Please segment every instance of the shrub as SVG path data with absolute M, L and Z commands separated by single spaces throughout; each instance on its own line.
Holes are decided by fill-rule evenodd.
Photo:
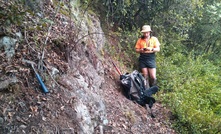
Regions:
M 213 65 L 210 61 L 206 60 L 201 56 L 193 58 L 194 57 L 191 52 L 187 57 L 180 53 L 174 53 L 170 56 L 164 58 L 160 57 L 159 66 L 159 78 L 161 89 L 161 93 L 159 97 L 161 100 L 169 105 L 174 113 L 178 118 L 177 122 L 180 124 L 175 126 L 179 128 L 179 133 L 216 133 L 220 132 L 221 124 L 220 125 L 221 119 L 221 87 L 220 82 L 221 78 L 219 74 L 221 70 L 218 66 Z

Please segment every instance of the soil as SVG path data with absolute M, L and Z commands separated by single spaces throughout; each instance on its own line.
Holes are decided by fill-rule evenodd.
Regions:
M 71 115 L 74 108 L 72 104 L 75 100 L 75 98 L 72 99 L 68 98 L 64 91 L 67 87 L 58 80 L 58 85 L 53 89 L 50 88 L 50 93 L 46 94 L 43 93 L 36 80 L 33 72 L 30 68 L 26 68 L 30 74 L 27 75 L 20 73 L 16 75 L 19 80 L 19 84 L 11 85 L 0 93 L 0 124 L 1 122 L 0 132 L 5 133 L 75 133 L 79 133 L 76 128 L 78 127 L 76 122 L 75 115 Z M 139 105 L 123 96 L 122 92 L 122 87 L 120 86 L 118 74 L 114 71 L 110 71 L 105 77 L 105 83 L 101 86 L 102 92 L 101 96 L 104 97 L 107 116 L 108 124 L 104 125 L 103 128 L 96 127 L 94 133 L 111 133 L 134 134 L 144 134 L 148 133 L 153 134 L 157 133 L 160 134 L 173 134 L 177 133 L 172 128 L 172 113 L 158 101 L 154 105 L 152 109 L 155 118 L 152 118 L 148 109 Z M 21 60 L 15 58 L 16 67 L 24 68 L 24 65 L 17 62 Z
M 54 30 L 49 37 L 48 44 L 44 49 L 45 53 L 44 63 L 39 65 L 45 65 L 42 69 L 35 65 L 36 69 L 39 73 L 44 81 L 46 86 L 50 92 L 46 94 L 42 92 L 33 70 L 29 64 L 22 62 L 23 58 L 39 63 L 39 53 L 41 53 L 42 47 L 37 46 L 35 41 L 42 45 L 45 41 L 45 35 L 47 28 L 44 32 L 40 31 L 25 31 L 23 32 L 25 40 L 16 45 L 16 51 L 11 60 L 7 59 L 3 48 L 0 48 L 1 52 L 0 57 L 0 82 L 8 82 L 8 86 L 0 91 L 0 133 L 9 134 L 63 134 L 82 133 L 79 123 L 80 122 L 75 113 L 75 108 L 73 104 L 77 101 L 77 97 L 73 97 L 71 98 L 67 96 L 67 91 L 72 89 L 60 78 L 66 75 L 70 75 L 73 77 L 78 77 L 70 67 L 70 63 L 71 57 L 66 57 L 68 45 L 73 40 L 64 40 L 64 43 L 56 39 L 64 35 L 69 35 L 68 31 L 63 26 L 61 20 L 62 16 L 56 16 L 54 22 L 57 24 L 53 26 Z M 102 92 L 98 94 L 104 99 L 107 121 L 100 126 L 98 121 L 93 133 L 98 134 L 106 133 L 107 134 L 111 133 L 116 134 L 174 134 L 176 133 L 172 126 L 172 115 L 170 111 L 157 100 L 152 109 L 155 118 L 152 118 L 148 109 L 137 104 L 123 96 L 121 87 L 119 81 L 119 76 L 114 68 L 109 63 L 111 62 L 103 62 L 103 66 L 105 71 L 104 82 L 100 88 Z M 18 31 L 22 27 L 14 25 L 11 25 L 8 32 L 6 28 L 2 27 L 3 31 L 5 31 L 4 35 L 9 35 Z M 60 72 L 56 77 L 52 77 L 50 72 L 53 70 L 53 67 L 57 68 Z M 53 6 L 50 5 L 47 12 L 55 11 Z M 99 61 L 99 57 L 94 56 L 92 61 Z M 12 82 L 8 79 L 15 78 L 16 76 L 17 82 Z M 28 22 L 32 22 L 33 19 L 29 15 Z M 110 57 L 105 60 L 113 61 Z M 80 75 L 87 77 L 87 73 Z M 77 51 L 79 48 L 74 48 L 73 51 Z M 82 68 L 76 67 L 76 71 Z M 87 66 L 86 62 L 83 66 Z M 2 4 L 7 6 L 7 3 Z

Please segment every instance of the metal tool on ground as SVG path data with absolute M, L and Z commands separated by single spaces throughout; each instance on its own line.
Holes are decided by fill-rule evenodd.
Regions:
M 112 63 L 119 74 L 120 75 L 122 75 L 121 71 L 120 71 L 114 63 L 112 60 Z
M 35 69 L 34 67 L 35 63 L 32 61 L 23 59 L 22 61 L 31 65 L 32 69 L 33 69 L 38 81 L 41 86 L 44 93 L 49 93 L 48 89 L 47 88 L 42 80 L 42 79 Z

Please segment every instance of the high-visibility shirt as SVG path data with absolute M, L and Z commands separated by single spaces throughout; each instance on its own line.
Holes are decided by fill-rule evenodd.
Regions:
M 136 44 L 135 48 L 137 49 L 148 48 L 146 47 L 154 48 L 158 48 L 156 47 L 160 46 L 160 44 L 157 38 L 153 36 L 148 40 L 148 41 L 147 43 L 144 39 L 140 38 L 138 40 L 136 43 Z
M 155 56 L 155 52 L 153 53 L 140 53 L 139 60 L 139 64 L 140 68 L 156 68 Z M 138 49 L 147 48 L 149 47 L 150 49 L 159 47 L 160 45 L 160 44 L 157 38 L 153 36 L 148 40 L 148 42 L 145 41 L 147 40 L 140 38 L 139 38 L 136 44 L 135 48 Z

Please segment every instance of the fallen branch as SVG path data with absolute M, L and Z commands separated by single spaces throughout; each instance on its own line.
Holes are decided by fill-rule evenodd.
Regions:
M 36 52 L 34 48 L 32 47 L 31 46 L 27 38 L 26 26 L 24 32 L 25 40 L 26 42 L 29 47 L 35 52 Z
M 49 38 L 50 33 L 52 28 L 52 23 L 50 23 L 50 26 L 49 26 L 47 34 L 46 39 L 43 45 L 42 51 L 42 55 L 40 60 L 38 64 L 38 68 L 44 67 L 43 66 L 44 52 L 45 47 Z M 60 6 L 61 2 L 62 4 L 63 0 L 61 0 L 57 7 L 54 17 L 54 19 L 57 14 L 60 8 Z

